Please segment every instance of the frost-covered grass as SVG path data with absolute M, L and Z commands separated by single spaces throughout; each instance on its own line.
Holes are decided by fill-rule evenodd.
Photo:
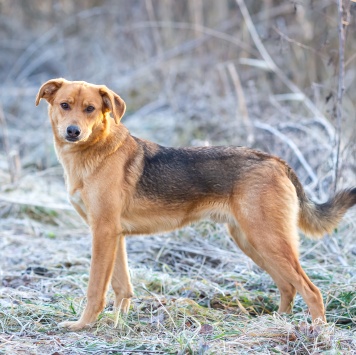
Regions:
M 108 305 L 95 325 L 90 329 L 75 333 L 58 328 L 56 324 L 67 319 L 76 319 L 84 307 L 90 260 L 90 236 L 87 229 L 73 211 L 67 210 L 64 191 L 60 177 L 29 177 L 17 186 L 16 190 L 4 194 L 13 203 L 1 201 L 1 210 L 10 209 L 0 222 L 2 233 L 0 240 L 1 260 L 0 316 L 0 353 L 9 354 L 100 354 L 205 354 L 284 353 L 307 354 L 325 351 L 342 354 L 355 352 L 356 295 L 355 234 L 355 211 L 350 212 L 335 234 L 317 242 L 301 238 L 301 263 L 315 284 L 321 289 L 327 309 L 328 324 L 312 329 L 304 300 L 297 296 L 293 315 L 279 315 L 275 313 L 279 298 L 278 290 L 269 276 L 253 264 L 230 240 L 223 226 L 204 222 L 162 236 L 132 237 L 127 239 L 130 268 L 135 294 L 129 315 L 121 317 L 115 329 L 111 290 L 108 296 Z M 23 189 L 31 187 L 32 193 L 36 192 L 37 200 L 27 199 Z M 46 193 L 45 186 L 51 190 L 51 194 Z

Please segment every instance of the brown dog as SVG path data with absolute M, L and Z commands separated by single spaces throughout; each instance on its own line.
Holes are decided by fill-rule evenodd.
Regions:
M 71 330 L 79 330 L 94 322 L 104 307 L 110 280 L 115 294 L 115 307 L 123 312 L 128 312 L 133 291 L 128 270 L 125 242 L 125 235 L 158 233 L 175 229 L 200 219 L 207 218 L 227 224 L 231 236 L 241 249 L 258 265 L 269 273 L 278 286 L 281 296 L 279 312 L 291 312 L 294 298 L 297 291 L 301 294 L 309 308 L 313 320 L 325 321 L 324 305 L 320 291 L 307 277 L 298 260 L 298 239 L 297 226 L 307 233 L 316 236 L 333 230 L 349 207 L 356 205 L 356 188 L 342 191 L 327 203 L 318 205 L 308 199 L 297 177 L 291 168 L 279 158 L 247 148 L 229 147 L 167 148 L 132 136 L 120 122 L 125 110 L 125 103 L 119 96 L 106 87 L 89 84 L 85 82 L 71 82 L 64 79 L 55 79 L 47 82 L 41 87 L 36 99 L 36 106 L 43 97 L 49 102 L 49 114 L 53 131 L 56 151 L 65 173 L 65 179 L 71 202 L 79 214 L 90 226 L 93 236 L 92 256 L 86 308 L 78 321 L 60 323 Z

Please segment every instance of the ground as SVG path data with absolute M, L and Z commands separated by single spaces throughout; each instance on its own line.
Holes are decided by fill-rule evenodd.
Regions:
M 58 328 L 57 323 L 69 319 L 76 319 L 84 306 L 90 261 L 91 238 L 88 229 L 68 204 L 59 166 L 40 173 L 28 174 L 14 186 L 9 183 L 5 172 L 1 177 L 0 209 L 2 217 L 0 221 L 1 278 L 0 291 L 0 353 L 7 354 L 227 354 L 279 353 L 304 354 L 325 352 L 332 354 L 356 354 L 355 326 L 356 322 L 356 277 L 355 210 L 350 211 L 337 231 L 322 240 L 314 241 L 301 237 L 301 262 L 308 275 L 322 291 L 327 310 L 328 325 L 312 328 L 306 306 L 301 297 L 297 297 L 293 316 L 275 314 L 278 304 L 279 294 L 271 278 L 243 254 L 228 237 L 224 226 L 203 222 L 169 234 L 145 237 L 140 236 L 127 238 L 130 269 L 135 292 L 129 315 L 120 317 L 118 326 L 114 328 L 111 290 L 108 296 L 108 304 L 97 323 L 90 329 L 75 333 Z

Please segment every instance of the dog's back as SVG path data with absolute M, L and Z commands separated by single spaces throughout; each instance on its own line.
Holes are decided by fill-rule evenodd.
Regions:
M 225 147 L 221 146 L 205 147 L 177 148 L 164 147 L 153 143 L 134 138 L 143 152 L 143 168 L 138 184 L 138 194 L 143 194 L 155 199 L 171 202 L 184 202 L 188 200 L 203 199 L 210 196 L 215 197 L 226 197 L 232 194 L 238 183 L 249 183 L 245 180 L 246 175 L 256 169 L 263 169 L 263 166 L 268 164 L 267 160 L 274 160 L 274 158 L 264 153 L 242 147 Z

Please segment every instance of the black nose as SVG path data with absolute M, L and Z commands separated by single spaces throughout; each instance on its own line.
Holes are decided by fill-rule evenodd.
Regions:
M 80 135 L 81 131 L 79 127 L 77 126 L 72 125 L 67 127 L 67 133 L 68 137 L 75 138 L 76 138 Z

